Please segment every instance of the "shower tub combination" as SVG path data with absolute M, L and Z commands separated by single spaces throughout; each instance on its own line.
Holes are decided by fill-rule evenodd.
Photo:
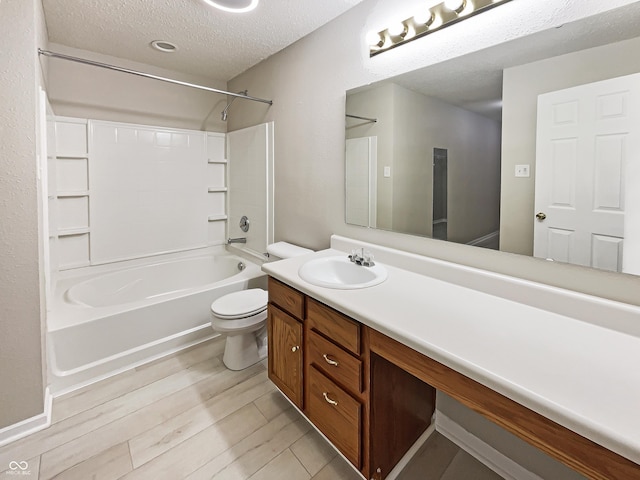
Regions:
M 210 306 L 213 301 L 226 294 L 249 288 L 266 288 L 266 276 L 257 264 L 227 252 L 222 246 L 204 250 L 159 256 L 107 265 L 87 267 L 61 273 L 56 285 L 48 316 L 48 354 L 51 390 L 54 396 L 219 335 L 211 329 Z

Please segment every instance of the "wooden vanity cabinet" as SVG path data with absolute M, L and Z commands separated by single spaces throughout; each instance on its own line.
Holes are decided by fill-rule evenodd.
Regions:
M 358 470 L 368 470 L 368 447 L 369 417 L 368 347 L 362 337 L 363 328 L 361 324 L 307 296 L 307 309 L 305 321 L 305 371 L 308 379 L 305 383 L 305 413 L 309 418 Z
M 435 390 L 397 367 L 374 356 L 374 369 L 371 365 L 372 357 L 369 347 L 370 328 L 270 277 L 268 323 L 269 347 L 268 376 L 279 388 L 362 474 L 367 479 L 383 480 L 391 470 L 429 425 L 435 406 Z
M 268 331 L 268 377 L 298 408 L 303 409 L 303 345 L 304 337 L 303 332 L 304 296 L 276 280 L 269 278 L 269 298 L 267 327 Z
M 429 426 L 435 409 L 436 388 L 587 477 L 596 480 L 640 479 L 640 465 L 578 434 L 396 340 L 358 322 L 276 280 L 269 278 L 269 377 L 279 388 L 362 474 L 366 479 L 383 480 Z

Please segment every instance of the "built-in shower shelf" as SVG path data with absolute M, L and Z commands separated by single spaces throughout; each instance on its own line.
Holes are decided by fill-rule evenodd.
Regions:
M 89 196 L 89 191 L 58 191 L 55 195 L 59 198 L 81 197 L 84 197 Z
M 57 231 L 58 238 L 59 237 L 72 236 L 77 235 L 81 235 L 88 234 L 91 230 L 87 227 L 82 227 L 80 228 L 61 229 Z
M 225 154 L 226 134 L 211 132 L 207 134 L 207 178 L 206 183 L 209 194 L 207 197 L 207 245 L 221 245 L 225 244 L 228 237 L 227 233 L 228 211 L 228 186 L 229 164 Z

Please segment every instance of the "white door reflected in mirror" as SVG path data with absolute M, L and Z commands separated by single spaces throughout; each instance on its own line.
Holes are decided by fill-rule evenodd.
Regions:
M 625 238 L 625 223 L 630 225 L 629 234 L 633 235 L 633 225 L 640 223 L 640 208 L 625 199 L 625 191 L 634 190 L 624 185 L 634 184 L 635 165 L 640 161 L 640 73 L 540 95 L 538 101 L 535 200 L 535 211 L 544 213 L 544 219 L 539 213 L 534 221 L 534 256 L 612 271 L 639 274 L 638 254 L 634 250 L 640 249 L 638 240 Z

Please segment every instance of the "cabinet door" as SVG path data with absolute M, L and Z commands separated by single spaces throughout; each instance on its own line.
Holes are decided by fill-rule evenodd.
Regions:
M 268 369 L 269 377 L 283 393 L 301 409 L 303 408 L 302 399 L 303 379 L 302 375 L 303 361 L 302 350 L 303 324 L 270 303 L 268 318 Z

